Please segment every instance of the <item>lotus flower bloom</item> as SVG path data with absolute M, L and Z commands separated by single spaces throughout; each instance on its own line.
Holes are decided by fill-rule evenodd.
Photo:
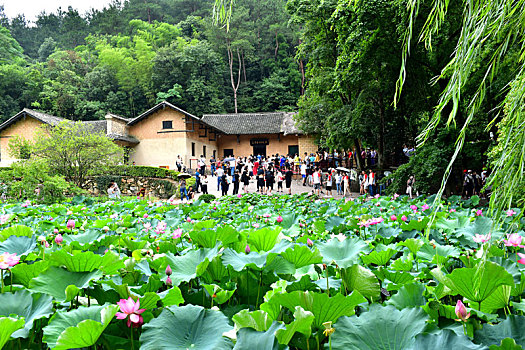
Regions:
M 66 226 L 68 229 L 72 229 L 75 228 L 76 222 L 75 224 L 75 220 L 70 219 L 69 221 L 68 219 Z
M 449 212 L 451 213 L 456 212 L 456 209 L 450 209 Z
M 507 240 L 504 240 L 505 246 L 509 246 L 525 248 L 525 246 L 523 245 L 521 245 L 523 238 L 523 237 L 516 233 L 512 233 L 514 234 L 508 234 L 507 236 Z
M 118 214 L 114 213 L 115 214 L 111 214 L 110 217 L 112 219 L 114 219 L 118 217 Z
M 491 237 L 491 233 L 484 235 L 475 234 L 475 236 L 473 238 L 474 242 L 480 243 L 484 243 L 489 241 Z
M 259 228 L 261 226 L 257 223 L 254 223 L 252 226 L 255 228 Z
M 68 210 L 66 214 L 67 215 L 71 215 L 74 213 L 70 210 Z
M 380 194 L 377 194 L 374 196 L 376 199 L 380 197 Z
M 397 199 L 399 196 L 399 194 L 395 193 L 394 192 L 393 199 Z
M 20 205 L 25 208 L 29 205 L 25 202 Z
M 516 214 L 516 213 L 513 209 L 509 209 L 506 213 L 507 216 L 510 217 Z
M 144 219 L 148 218 L 149 216 L 146 212 L 143 216 Z
M 405 222 L 407 221 L 407 218 L 404 214 L 401 218 L 402 221 Z
M 181 237 L 182 235 L 183 230 L 180 228 L 176 229 L 173 233 L 173 239 L 177 239 Z
M 245 253 L 248 254 L 252 251 L 251 250 L 248 244 L 247 244 L 245 248 Z
M 59 232 L 59 231 L 56 227 L 53 231 L 54 234 L 58 234 Z
M 281 223 L 283 220 L 282 216 L 279 215 L 276 220 L 278 223 Z
M 128 328 L 133 324 L 134 327 L 139 327 L 143 322 L 143 318 L 141 315 L 146 309 L 139 309 L 140 305 L 140 301 L 138 299 L 135 303 L 131 297 L 127 299 L 121 299 L 117 304 L 120 308 L 121 312 L 117 312 L 116 315 L 117 319 L 124 319 L 128 318 L 127 323 Z
M 516 261 L 521 264 L 525 264 L 525 254 L 519 253 L 516 254 L 521 258 L 518 260 Z
M 239 199 L 242 198 L 242 194 L 238 194 L 237 196 Z
M 411 209 L 414 211 L 417 211 L 418 207 L 415 205 L 411 205 L 410 208 Z
M 394 215 L 391 215 L 390 219 L 393 221 L 396 221 L 397 219 L 398 218 Z
M 266 214 L 263 214 L 264 219 L 265 218 L 268 218 L 272 215 L 268 213 L 264 213 Z
M 187 216 L 186 221 L 190 223 L 192 220 L 189 216 L 188 218 Z
M 478 209 L 476 212 L 476 216 L 483 216 L 483 213 L 481 209 Z
M 10 214 L 2 214 L 4 215 L 0 215 L 0 224 L 3 224 L 8 221 L 11 216 Z
M 13 253 L 14 254 L 10 254 L 6 252 L 0 255 L 0 269 L 8 269 L 8 268 L 16 265 L 19 263 L 20 257 Z
M 466 307 L 465 306 L 462 302 L 461 300 L 458 300 L 455 308 L 455 312 L 458 318 L 458 319 L 455 320 L 458 321 L 466 322 L 469 317 L 470 317 L 470 313 L 467 313 Z
M 55 238 L 55 240 L 56 244 L 61 245 L 63 241 L 63 236 L 60 234 L 58 234 Z
M 164 234 L 167 227 L 167 226 L 166 222 L 162 221 L 160 221 L 157 225 L 156 230 L 155 228 L 155 233 L 158 234 Z
M 313 241 L 309 238 L 307 238 L 307 245 L 310 247 L 314 246 L 313 245 Z
M 147 222 L 149 223 L 144 223 L 144 231 L 148 232 L 151 228 L 151 223 Z
M 165 270 L 165 274 L 169 276 L 172 274 L 172 270 L 170 266 L 171 265 L 167 265 L 166 269 Z
M 422 209 L 424 211 L 430 208 L 426 203 L 422 206 L 421 210 Z
M 369 227 L 369 226 L 377 224 L 384 221 L 385 220 L 381 217 L 377 218 L 367 219 L 369 220 L 359 222 L 358 225 L 362 227 Z

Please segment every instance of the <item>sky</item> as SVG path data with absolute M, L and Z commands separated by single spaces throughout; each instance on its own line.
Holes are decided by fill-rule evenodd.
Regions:
M 39 13 L 45 10 L 48 13 L 55 12 L 58 7 L 62 7 L 63 10 L 67 10 L 68 6 L 71 6 L 79 11 L 80 14 L 82 15 L 91 8 L 100 9 L 109 4 L 112 0 L 0 0 L 0 5 L 3 5 L 5 14 L 10 18 L 12 18 L 19 14 L 24 14 L 27 21 L 34 21 Z

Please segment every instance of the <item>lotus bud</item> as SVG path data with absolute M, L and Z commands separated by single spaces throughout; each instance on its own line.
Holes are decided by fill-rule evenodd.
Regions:
M 171 265 L 167 265 L 166 269 L 165 271 L 166 275 L 170 276 L 172 274 L 172 270 L 170 266 Z
M 53 231 L 54 234 L 58 234 L 59 231 L 56 227 Z
M 58 234 L 55 238 L 55 242 L 59 245 L 61 245 L 63 241 L 63 238 L 61 234 Z
M 173 285 L 171 278 L 168 276 L 166 280 L 166 285 L 171 286 Z
M 282 216 L 279 215 L 276 220 L 278 223 L 281 223 L 283 220 Z
M 249 254 L 251 250 L 248 244 L 247 244 L 245 248 L 245 253 L 248 254 Z
M 390 219 L 393 221 L 396 221 L 397 219 L 398 218 L 394 215 L 391 215 Z
M 460 318 L 456 320 L 466 322 L 466 320 L 470 317 L 470 313 L 467 313 L 466 307 L 464 305 L 461 300 L 458 300 L 455 308 L 455 312 L 458 318 Z
M 102 230 L 107 233 L 109 231 L 109 227 L 108 226 L 104 226 Z
M 144 219 L 148 218 L 149 216 L 146 212 L 143 216 Z
M 313 241 L 309 238 L 307 238 L 307 245 L 310 247 L 314 246 L 313 245 Z

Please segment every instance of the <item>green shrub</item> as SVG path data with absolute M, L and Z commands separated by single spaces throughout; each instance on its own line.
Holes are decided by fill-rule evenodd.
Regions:
M 201 200 L 207 203 L 210 203 L 211 201 L 216 199 L 215 195 L 211 194 L 202 194 L 199 198 L 199 200 Z

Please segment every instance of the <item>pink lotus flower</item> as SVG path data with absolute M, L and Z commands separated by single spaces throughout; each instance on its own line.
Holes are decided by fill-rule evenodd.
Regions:
M 29 205 L 25 202 L 20 205 L 25 208 Z
M 421 210 L 422 209 L 424 211 L 430 208 L 426 203 L 422 206 Z
M 417 211 L 418 207 L 415 205 L 411 205 L 410 208 L 411 209 L 414 211 Z
M 252 251 L 251 250 L 248 244 L 247 244 L 245 248 L 245 253 L 248 254 Z
M 521 245 L 523 237 L 516 233 L 512 233 L 514 234 L 508 234 L 507 236 L 507 240 L 504 240 L 505 246 L 508 246 L 525 248 L 525 246 L 523 245 Z
M 377 194 L 374 196 L 376 199 L 380 197 L 380 194 Z
M 358 225 L 362 227 L 369 227 L 369 226 L 377 224 L 384 221 L 385 220 L 381 217 L 377 218 L 367 219 L 369 220 L 359 222 Z
M 140 305 L 140 301 L 134 302 L 130 296 L 128 299 L 121 299 L 117 304 L 120 308 L 121 312 L 117 312 L 116 315 L 117 319 L 124 319 L 128 318 L 127 323 L 128 328 L 133 324 L 134 327 L 139 327 L 143 322 L 143 318 L 141 315 L 146 309 L 139 309 Z
M 516 261 L 521 264 L 525 264 L 525 254 L 519 253 L 516 254 L 521 258 L 518 260 Z
M 177 239 L 181 237 L 182 235 L 183 230 L 181 228 L 177 228 L 179 229 L 174 230 L 173 235 L 173 239 Z
M 450 209 L 449 212 L 451 213 L 456 212 L 456 209 Z
M 239 199 L 242 198 L 242 194 L 238 194 L 237 196 Z
M 186 221 L 190 223 L 191 223 L 192 219 L 189 217 L 187 217 Z
M 261 226 L 257 223 L 254 223 L 252 226 L 255 228 L 259 228 Z
M 53 231 L 54 234 L 58 234 L 59 231 L 56 227 Z
M 66 214 L 67 215 L 71 215 L 74 213 L 70 210 L 68 210 Z
M 307 238 L 307 245 L 310 247 L 314 246 L 313 245 L 313 241 L 309 238 Z
M 7 269 L 18 264 L 20 260 L 20 257 L 13 253 L 14 254 L 10 254 L 6 252 L 0 255 L 0 269 Z
M 399 196 L 399 194 L 395 193 L 394 192 L 393 198 L 394 200 L 398 198 Z
M 407 218 L 404 214 L 401 218 L 402 221 L 405 222 L 407 221 Z
M 63 236 L 60 234 L 59 234 L 55 237 L 55 241 L 57 245 L 61 245 L 63 242 Z
M 509 209 L 506 213 L 507 216 L 510 217 L 516 214 L 516 213 L 513 209 Z
M 8 221 L 11 216 L 10 214 L 3 214 L 5 215 L 0 215 L 0 224 L 3 224 Z
M 172 286 L 173 284 L 173 283 L 170 277 L 168 276 L 166 280 L 166 285 L 168 286 Z
M 212 208 L 215 210 L 218 208 L 215 206 Z
M 111 214 L 110 217 L 112 219 L 114 219 L 118 217 L 118 214 L 114 213 L 115 214 Z
M 170 266 L 171 265 L 167 265 L 166 269 L 165 270 L 165 274 L 169 276 L 172 274 L 172 270 Z
M 148 232 L 151 228 L 151 223 L 147 222 L 149 223 L 144 223 L 143 228 L 144 226 L 144 231 Z
M 270 214 L 266 213 L 262 215 L 264 218 L 268 218 L 272 215 Z
M 484 235 L 475 234 L 475 236 L 473 238 L 474 242 L 481 243 L 485 243 L 489 241 L 491 237 L 491 233 Z
M 276 220 L 278 223 L 281 223 L 283 220 L 282 216 L 279 215 Z
M 66 227 L 71 230 L 74 228 L 75 228 L 76 223 L 74 222 L 76 221 L 71 219 L 67 221 Z
M 483 214 L 482 210 L 480 209 L 478 209 L 475 214 L 477 215 L 475 216 L 482 216 Z
M 396 221 L 397 219 L 398 218 L 394 215 L 391 215 L 390 219 L 393 221 Z
M 149 216 L 146 212 L 143 216 L 144 219 L 148 218 Z
M 155 233 L 159 235 L 162 234 L 164 234 L 167 227 L 167 226 L 166 222 L 160 221 L 160 223 L 159 221 L 155 230 Z
M 466 322 L 469 317 L 470 317 L 470 313 L 467 314 L 467 312 L 466 308 L 462 302 L 461 300 L 458 300 L 455 308 L 455 312 L 458 318 L 458 319 L 455 320 L 458 321 Z

